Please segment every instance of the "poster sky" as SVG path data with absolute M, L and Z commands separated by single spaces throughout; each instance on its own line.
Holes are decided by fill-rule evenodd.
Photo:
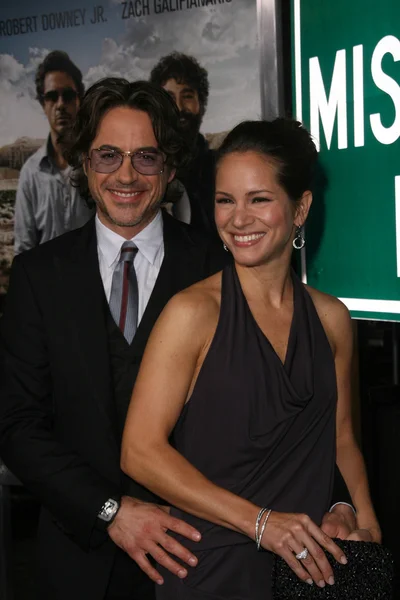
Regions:
M 49 128 L 35 97 L 34 80 L 35 70 L 47 52 L 54 49 L 65 50 L 82 70 L 86 87 L 105 76 L 122 76 L 131 80 L 147 79 L 150 71 L 159 58 L 174 50 L 195 56 L 209 72 L 210 86 L 210 98 L 202 129 L 204 133 L 214 133 L 228 130 L 242 119 L 260 117 L 259 54 L 257 36 L 256 0 L 136 0 L 125 2 L 109 0 L 100 4 L 94 0 L 81 0 L 80 4 L 65 0 L 39 0 L 33 4 L 30 0 L 15 0 L 0 8 L 0 146 L 14 142 L 18 137 L 44 138 Z

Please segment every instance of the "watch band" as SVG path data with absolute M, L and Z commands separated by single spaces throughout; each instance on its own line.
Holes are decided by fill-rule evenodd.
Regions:
M 97 515 L 97 524 L 102 530 L 106 530 L 109 526 L 114 520 L 120 508 L 121 504 L 121 498 L 109 497 L 105 502 L 101 508 Z

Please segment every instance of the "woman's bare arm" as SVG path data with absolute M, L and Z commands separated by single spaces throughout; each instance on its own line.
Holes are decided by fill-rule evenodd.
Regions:
M 321 319 L 331 343 L 335 361 L 338 397 L 336 419 L 336 436 L 337 464 L 344 478 L 357 512 L 357 525 L 359 529 L 368 529 L 374 541 L 381 541 L 381 534 L 370 496 L 364 460 L 355 438 L 352 423 L 352 385 L 353 333 L 349 311 L 338 299 L 313 291 L 312 295 Z
M 169 436 L 192 389 L 194 380 L 206 353 L 216 328 L 219 306 L 210 295 L 201 291 L 185 291 L 170 301 L 153 330 L 148 343 L 129 407 L 123 438 L 121 464 L 123 470 L 131 477 L 187 512 L 250 536 L 253 535 L 255 521 L 259 508 L 247 501 L 211 483 L 168 443 Z

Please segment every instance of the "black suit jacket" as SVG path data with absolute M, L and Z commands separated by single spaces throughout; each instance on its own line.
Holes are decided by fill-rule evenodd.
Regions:
M 120 492 L 120 454 L 115 407 L 113 402 L 104 311 L 104 292 L 99 270 L 94 219 L 87 225 L 16 257 L 13 264 L 5 310 L 1 325 L 3 352 L 0 413 L 0 455 L 8 466 L 43 504 L 38 534 L 40 566 L 47 573 L 41 579 L 47 582 L 40 594 L 53 600 L 77 598 L 98 600 L 104 596 L 115 548 L 106 534 L 102 535 L 94 528 L 97 513 L 107 498 Z M 164 237 L 165 255 L 157 281 L 133 342 L 137 372 L 152 327 L 167 301 L 177 292 L 223 267 L 224 253 L 196 232 L 168 215 L 164 215 Z M 137 486 L 137 497 L 143 498 L 143 488 Z

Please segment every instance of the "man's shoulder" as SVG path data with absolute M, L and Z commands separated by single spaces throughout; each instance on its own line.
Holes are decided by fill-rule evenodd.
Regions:
M 188 224 L 181 221 L 163 211 L 164 244 L 182 245 L 206 250 L 216 242 L 210 236 Z
M 16 257 L 19 262 L 29 268 L 38 265 L 44 265 L 49 263 L 53 263 L 55 257 L 60 257 L 67 256 L 76 245 L 83 240 L 88 239 L 94 232 L 93 217 L 83 227 L 70 231 L 48 241 L 33 248 L 23 252 Z
M 22 166 L 21 171 L 21 175 L 25 175 L 28 173 L 30 174 L 34 172 L 39 170 L 39 166 L 42 159 L 44 155 L 44 150 L 46 145 L 44 144 L 38 149 L 26 160 Z
M 203 160 L 207 160 L 211 162 L 214 162 L 216 158 L 216 150 L 214 146 L 210 144 L 210 140 L 202 134 L 200 132 L 197 139 L 197 144 L 198 154 Z
M 229 262 L 230 258 L 228 254 L 224 252 L 222 242 L 214 235 L 206 234 L 194 228 L 190 225 L 183 223 L 167 213 L 163 214 L 164 228 L 164 243 L 167 249 L 173 248 L 180 253 L 186 253 L 186 257 L 191 257 L 193 261 L 206 263 L 205 267 L 207 276 L 220 270 Z

